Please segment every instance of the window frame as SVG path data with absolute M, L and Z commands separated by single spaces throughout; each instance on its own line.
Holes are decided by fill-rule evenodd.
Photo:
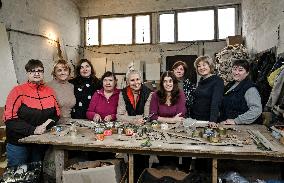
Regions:
M 83 28 L 84 35 L 82 36 L 84 40 L 83 43 L 85 47 L 98 47 L 105 46 L 103 47 L 112 46 L 119 46 L 140 45 L 149 45 L 153 44 L 153 34 L 158 37 L 155 37 L 155 44 L 173 44 L 182 43 L 205 42 L 217 42 L 227 40 L 225 39 L 218 39 L 219 35 L 218 24 L 218 9 L 235 8 L 235 35 L 241 34 L 241 16 L 240 18 L 241 12 L 241 4 L 227 4 L 229 5 L 212 6 L 193 8 L 179 9 L 171 10 L 167 10 L 155 12 L 136 13 L 130 14 L 123 14 L 105 15 L 97 16 L 83 17 L 83 22 L 84 30 Z M 210 40 L 183 41 L 178 41 L 178 21 L 177 14 L 181 12 L 203 11 L 202 10 L 214 10 L 214 39 Z M 102 18 L 118 18 L 121 17 L 132 17 L 132 44 L 114 44 L 102 45 L 102 32 L 101 28 Z M 162 14 L 174 14 L 174 42 L 160 42 L 160 27 L 159 16 Z M 150 21 L 150 43 L 136 43 L 136 30 L 135 26 L 136 16 L 142 16 L 145 15 L 149 15 Z M 99 45 L 86 45 L 86 23 L 88 19 L 93 19 L 98 18 L 98 37 Z M 153 17 L 154 15 L 158 23 L 155 25 L 153 25 Z M 154 33 L 153 26 L 156 27 L 156 32 Z
M 109 46 L 113 46 L 118 45 L 116 46 L 139 45 L 147 45 L 152 44 L 152 13 L 137 13 L 137 14 L 113 15 L 106 15 L 89 17 L 85 17 L 84 20 L 84 46 L 87 47 L 92 47 Z M 102 19 L 105 18 L 122 18 L 125 17 L 131 17 L 132 19 L 132 43 L 130 44 L 108 44 L 106 45 L 102 44 Z M 136 43 L 136 28 L 135 26 L 136 16 L 142 16 L 144 15 L 148 15 L 149 17 L 150 41 L 149 43 Z M 99 44 L 97 45 L 87 45 L 86 42 L 86 23 L 88 19 L 98 19 L 98 38 Z
M 181 9 L 168 11 L 162 11 L 158 13 L 158 29 L 157 27 L 158 32 L 157 35 L 158 35 L 157 39 L 157 43 L 160 44 L 172 44 L 181 43 L 200 42 L 214 42 L 223 41 L 227 39 L 219 39 L 218 20 L 218 9 L 234 8 L 235 10 L 235 33 L 236 35 L 239 34 L 238 30 L 241 25 L 239 24 L 240 14 L 240 4 L 229 4 L 231 5 L 216 6 L 212 6 L 196 8 Z M 178 13 L 189 12 L 201 11 L 205 11 L 207 10 L 213 10 L 214 12 L 214 39 L 210 40 L 204 40 L 186 41 L 178 41 Z M 175 20 L 174 25 L 175 34 L 174 37 L 174 42 L 160 42 L 160 31 L 159 16 L 163 14 L 174 14 L 175 18 L 173 19 Z

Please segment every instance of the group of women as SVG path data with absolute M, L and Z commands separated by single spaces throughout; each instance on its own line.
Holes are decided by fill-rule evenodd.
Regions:
M 71 68 L 65 60 L 60 60 L 56 62 L 53 68 L 52 75 L 54 79 L 46 84 L 44 84 L 43 79 L 44 67 L 40 60 L 30 60 L 25 67 L 27 74 L 28 82 L 15 87 L 8 96 L 4 114 L 4 119 L 7 129 L 7 150 L 8 166 L 13 166 L 42 159 L 43 148 L 35 148 L 31 145 L 23 145 L 18 142 L 19 139 L 34 134 L 41 134 L 53 125 L 66 123 L 68 118 L 81 119 L 87 119 L 100 122 L 115 121 L 137 124 L 145 123 L 145 119 L 156 120 L 162 123 L 173 123 L 182 122 L 185 118 L 190 117 L 199 120 L 205 120 L 214 125 L 218 122 L 229 124 L 246 124 L 254 122 L 262 112 L 260 97 L 253 83 L 249 81 L 248 77 L 249 71 L 249 63 L 245 60 L 238 60 L 233 63 L 232 73 L 235 81 L 226 85 L 224 94 L 224 83 L 222 79 L 214 74 L 214 63 L 210 57 L 206 56 L 199 56 L 194 63 L 197 73 L 200 77 L 199 81 L 196 85 L 184 77 L 187 70 L 187 66 L 183 61 L 179 61 L 174 64 L 171 71 L 164 72 L 161 77 L 159 90 L 153 92 L 143 84 L 141 72 L 133 67 L 129 68 L 126 74 L 127 87 L 122 90 L 116 89 L 117 81 L 115 74 L 108 71 L 99 79 L 96 76 L 95 70 L 89 60 L 81 58 L 75 71 L 76 77 L 70 80 Z

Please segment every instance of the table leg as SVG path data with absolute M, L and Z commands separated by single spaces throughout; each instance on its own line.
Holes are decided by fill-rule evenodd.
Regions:
M 218 181 L 217 182 L 218 178 L 217 166 L 218 168 L 217 163 L 217 159 L 213 158 L 212 161 L 212 183 L 217 183 Z
M 128 160 L 129 166 L 129 178 L 128 176 L 129 181 L 127 182 L 132 183 L 134 183 L 134 161 L 133 154 L 129 154 L 128 157 L 129 155 L 129 162 Z
M 64 154 L 64 150 L 59 149 L 55 149 L 55 161 L 56 177 L 56 183 L 61 183 L 63 182 L 62 178 L 62 174 L 64 169 L 64 159 L 65 161 Z

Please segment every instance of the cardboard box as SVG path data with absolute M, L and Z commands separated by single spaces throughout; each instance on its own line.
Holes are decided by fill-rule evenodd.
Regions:
M 5 125 L 3 121 L 3 119 L 4 107 L 0 107 L 0 126 L 1 126 Z
M 229 45 L 242 44 L 243 44 L 243 39 L 241 35 L 236 35 L 234 36 L 229 36 L 226 38 L 227 46 Z
M 90 168 L 78 170 L 71 170 L 63 171 L 63 183 L 114 183 L 119 183 L 121 179 L 121 161 L 116 159 L 112 160 L 101 160 L 93 161 L 93 164 L 97 164 L 97 161 L 110 163 L 113 165 L 99 167 L 93 168 Z M 91 163 L 90 166 L 91 167 Z

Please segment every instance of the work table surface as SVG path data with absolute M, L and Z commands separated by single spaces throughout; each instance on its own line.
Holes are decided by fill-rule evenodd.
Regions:
M 204 144 L 194 143 L 196 142 L 189 139 L 180 139 L 182 138 L 175 139 L 175 143 L 172 144 L 165 140 L 159 140 L 151 141 L 151 147 L 142 147 L 141 144 L 146 140 L 138 140 L 129 136 L 114 134 L 110 136 L 105 136 L 105 140 L 101 141 L 96 140 L 94 130 L 83 127 L 77 127 L 78 132 L 75 137 L 68 134 L 64 136 L 58 136 L 55 134 L 50 132 L 40 135 L 34 135 L 21 139 L 20 142 L 24 143 L 47 144 L 55 146 L 57 148 L 71 150 L 98 151 L 103 151 L 146 154 L 175 155 L 186 156 L 205 157 L 225 159 L 258 159 L 270 161 L 284 161 L 284 145 L 280 144 L 279 141 L 271 136 L 271 132 L 269 132 L 265 126 L 259 125 L 241 125 L 237 126 L 234 126 L 235 130 L 228 130 L 230 134 L 237 138 L 239 141 L 243 141 L 244 139 L 249 138 L 248 130 L 257 130 L 271 142 L 274 147 L 274 151 L 270 151 L 258 149 L 254 143 L 240 147 L 232 145 L 216 145 L 208 143 Z M 207 141 L 201 138 L 203 142 Z

